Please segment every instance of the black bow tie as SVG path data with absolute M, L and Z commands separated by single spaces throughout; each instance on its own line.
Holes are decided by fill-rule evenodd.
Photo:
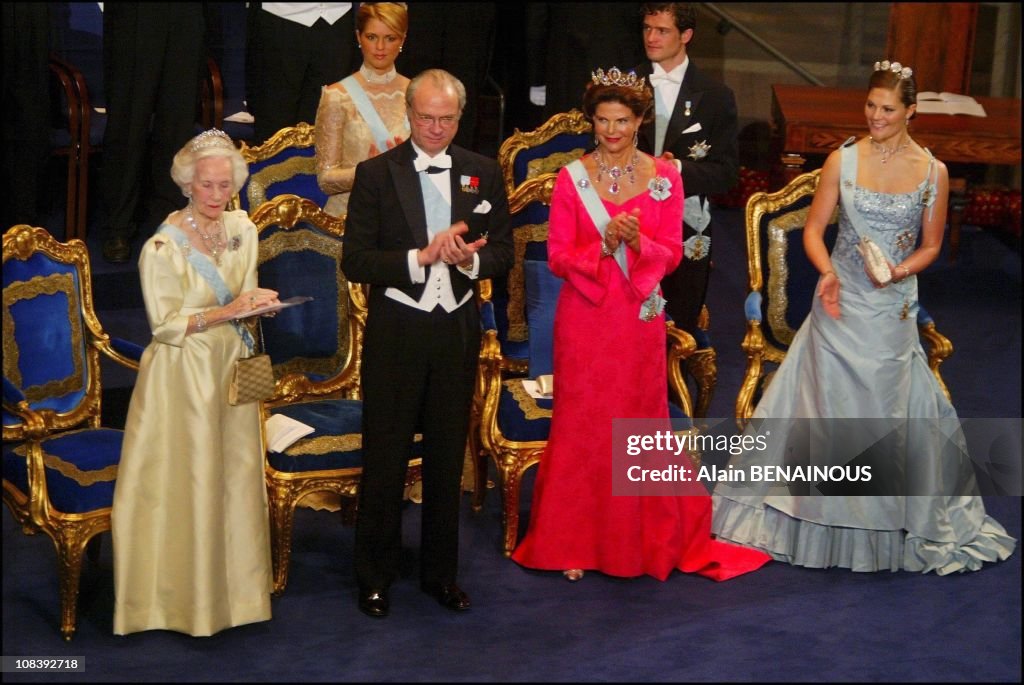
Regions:
M 435 166 L 431 165 L 424 169 L 425 173 L 434 174 L 443 172 L 448 171 L 448 169 Z

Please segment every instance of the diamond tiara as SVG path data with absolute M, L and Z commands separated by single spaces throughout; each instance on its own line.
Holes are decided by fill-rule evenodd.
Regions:
M 229 135 L 215 127 L 196 135 L 189 144 L 189 150 L 193 152 L 212 147 L 223 147 L 231 149 L 236 149 Z
M 619 86 L 632 88 L 639 91 L 645 90 L 645 80 L 637 76 L 635 72 L 631 71 L 625 75 L 618 67 L 611 67 L 606 73 L 601 67 L 592 73 L 592 83 L 607 86 Z
M 898 62 L 885 60 L 880 62 L 875 61 L 874 68 L 875 71 L 891 71 L 894 73 L 899 75 L 901 79 L 906 79 L 913 75 L 913 71 L 910 67 L 902 65 Z

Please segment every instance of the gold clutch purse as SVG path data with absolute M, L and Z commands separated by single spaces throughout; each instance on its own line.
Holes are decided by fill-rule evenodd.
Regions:
M 228 402 L 234 406 L 269 399 L 275 394 L 275 381 L 270 357 L 264 351 L 247 358 L 239 359 L 235 362 L 228 391 Z M 257 319 L 258 339 L 258 349 L 263 350 L 262 323 Z

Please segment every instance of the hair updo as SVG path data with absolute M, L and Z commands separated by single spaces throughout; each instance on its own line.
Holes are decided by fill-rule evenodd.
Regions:
M 869 80 L 868 90 L 878 88 L 896 91 L 901 102 L 908 108 L 916 104 L 917 94 L 916 82 L 912 73 L 905 76 L 888 68 L 882 69 L 875 69 Z

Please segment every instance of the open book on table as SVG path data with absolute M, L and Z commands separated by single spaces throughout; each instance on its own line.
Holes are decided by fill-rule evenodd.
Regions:
M 928 91 L 917 93 L 917 113 L 924 113 L 961 114 L 982 117 L 987 116 L 983 106 L 970 96 L 944 92 L 939 93 Z

